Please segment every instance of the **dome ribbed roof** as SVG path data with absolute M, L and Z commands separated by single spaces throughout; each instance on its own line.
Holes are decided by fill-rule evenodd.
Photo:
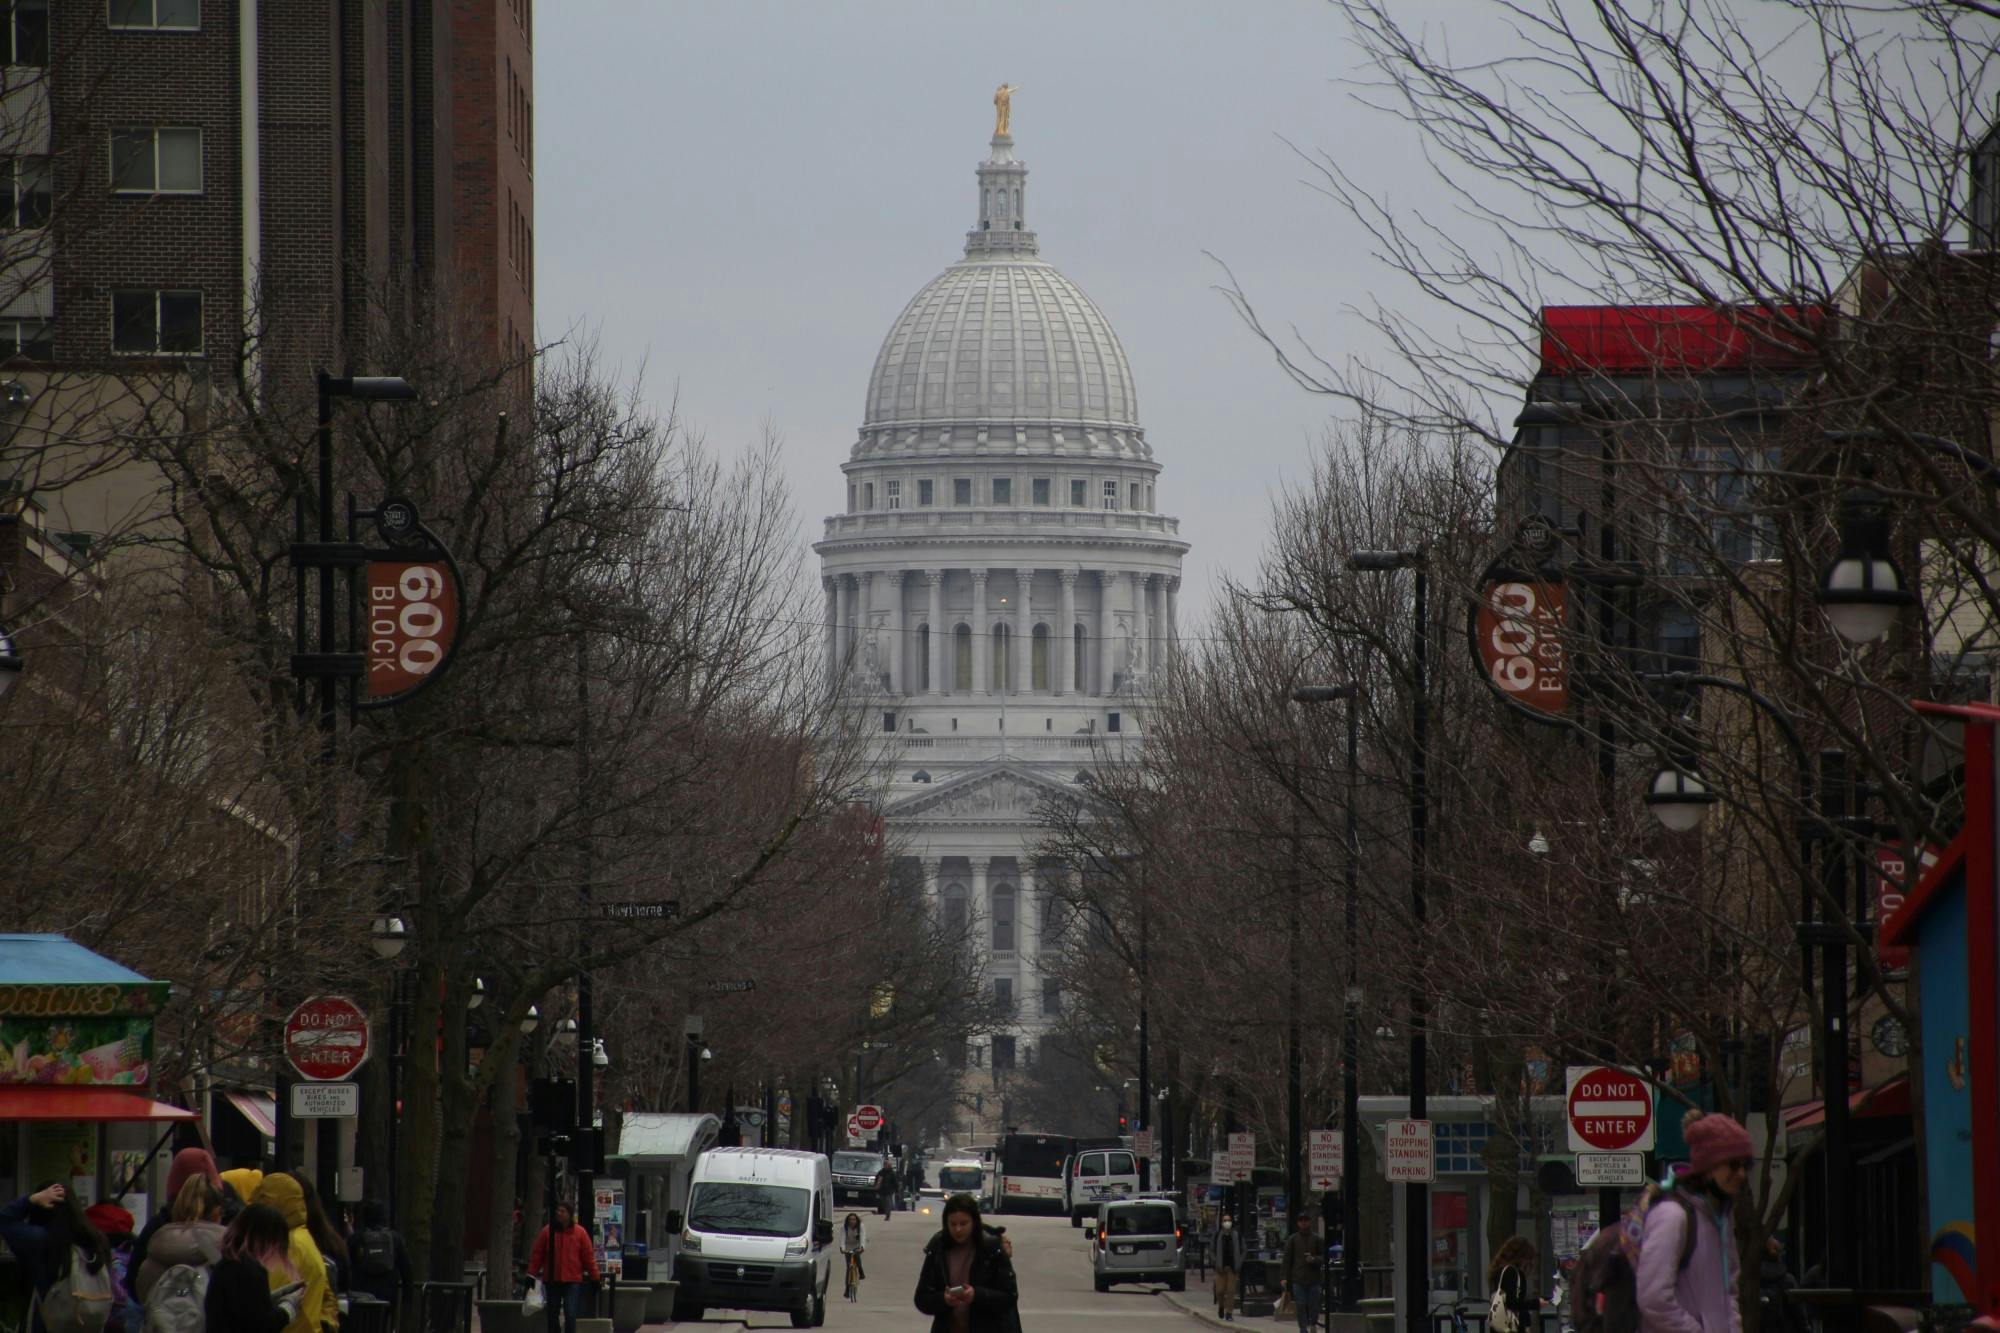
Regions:
M 864 428 L 889 424 L 987 419 L 1069 421 L 1137 429 L 1139 422 L 1133 378 L 1124 351 L 1104 315 L 1077 286 L 1046 262 L 973 258 L 954 265 L 920 290 L 897 319 L 878 353 L 864 408 Z

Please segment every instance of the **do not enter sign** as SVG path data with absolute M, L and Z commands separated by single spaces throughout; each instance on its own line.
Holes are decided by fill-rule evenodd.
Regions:
M 369 1029 L 366 1014 L 351 1000 L 337 996 L 319 996 L 301 1003 L 288 1018 L 284 1030 L 284 1050 L 291 1064 L 302 1077 L 320 1082 L 347 1078 L 364 1063 L 369 1052 Z
M 1569 1067 L 1567 1071 L 1568 1094 L 1567 1099 L 1569 1148 L 1573 1152 L 1641 1152 L 1653 1149 L 1655 1136 L 1653 1091 L 1643 1078 L 1633 1072 L 1607 1067 Z
M 873 1133 L 881 1129 L 886 1120 L 880 1107 L 872 1105 L 861 1105 L 854 1109 L 851 1119 L 855 1127 L 866 1133 Z

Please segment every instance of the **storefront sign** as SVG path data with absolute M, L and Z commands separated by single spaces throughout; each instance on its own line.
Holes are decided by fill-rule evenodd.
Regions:
M 153 1013 L 167 998 L 169 984 L 148 982 L 141 984 L 108 983 L 71 985 L 43 983 L 25 984 L 0 984 L 0 1016 L 115 1015 L 143 1015 Z
M 97 1086 L 143 1087 L 150 1082 L 150 1060 L 153 1044 L 153 1019 L 133 1016 L 21 1017 L 0 1017 L 0 1085 Z

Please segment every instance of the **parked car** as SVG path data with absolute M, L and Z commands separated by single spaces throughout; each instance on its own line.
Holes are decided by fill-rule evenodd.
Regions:
M 1118 1283 L 1164 1283 L 1173 1291 L 1185 1291 L 1184 1226 L 1176 1200 L 1162 1196 L 1142 1196 L 1100 1202 L 1095 1219 L 1085 1227 L 1096 1291 L 1103 1292 Z

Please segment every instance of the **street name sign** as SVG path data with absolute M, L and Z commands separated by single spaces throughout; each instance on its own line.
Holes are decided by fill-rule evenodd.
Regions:
M 1385 1178 L 1389 1183 L 1430 1184 L 1434 1179 L 1434 1153 L 1432 1123 L 1428 1120 L 1405 1120 L 1387 1120 L 1385 1128 Z
M 1579 1186 L 1641 1186 L 1645 1184 L 1643 1153 L 1579 1153 L 1576 1158 L 1576 1181 Z
M 290 1113 L 294 1119 L 353 1118 L 359 1116 L 360 1094 L 358 1085 L 351 1082 L 328 1082 L 324 1083 L 293 1083 L 290 1092 Z
M 1640 1075 L 1614 1067 L 1567 1067 L 1568 1145 L 1574 1153 L 1626 1153 L 1650 1151 L 1654 1147 L 1655 1133 L 1652 1090 Z
M 301 1077 L 320 1082 L 346 1079 L 364 1064 L 370 1049 L 369 1029 L 366 1015 L 352 1000 L 339 996 L 316 996 L 301 1003 L 285 1020 L 283 1047 L 288 1060 Z
M 735 979 L 733 980 L 712 980 L 707 983 L 707 989 L 712 993 L 745 993 L 755 991 L 756 985 L 755 979 Z
M 1343 1143 L 1341 1131 L 1313 1130 L 1308 1132 L 1308 1171 L 1311 1189 L 1321 1192 L 1335 1189 L 1341 1179 L 1343 1167 Z
M 679 899 L 646 902 L 601 902 L 595 904 L 596 915 L 601 919 L 612 920 L 677 920 L 681 915 Z

